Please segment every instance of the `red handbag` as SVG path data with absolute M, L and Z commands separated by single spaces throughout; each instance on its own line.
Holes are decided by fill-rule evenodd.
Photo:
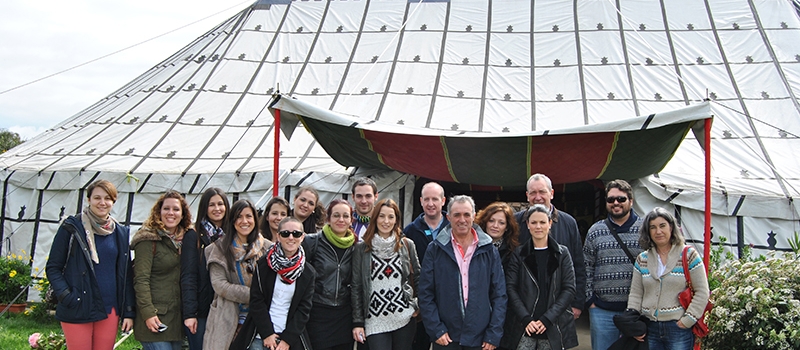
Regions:
M 679 294 L 679 302 L 684 309 L 688 309 L 694 295 L 694 290 L 692 285 L 691 278 L 689 271 L 687 257 L 690 246 L 686 245 L 683 250 L 682 261 L 684 274 L 686 279 L 687 288 L 680 293 Z M 705 322 L 705 317 L 708 312 L 710 312 L 713 307 L 713 303 L 709 300 L 701 317 L 697 321 L 692 328 L 694 335 L 698 338 L 702 338 L 708 335 L 709 331 L 708 327 Z

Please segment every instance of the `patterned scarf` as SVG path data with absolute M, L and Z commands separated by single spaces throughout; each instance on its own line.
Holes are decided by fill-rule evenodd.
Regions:
M 387 238 L 382 238 L 379 234 L 375 234 L 372 239 L 372 250 L 374 255 L 381 259 L 391 259 L 399 253 L 394 250 L 396 243 L 396 238 L 394 234 L 391 235 Z
M 293 257 L 286 257 L 285 253 L 279 241 L 268 250 L 266 259 L 271 269 L 277 273 L 281 278 L 282 282 L 286 284 L 293 284 L 301 275 L 304 269 L 305 255 L 302 246 L 299 246 L 299 249 Z
M 173 234 L 165 230 L 157 230 L 158 234 L 163 237 L 164 236 L 168 237 L 180 254 L 182 244 L 183 234 L 179 235 L 175 234 Z
M 240 272 L 240 281 L 243 285 L 250 286 L 253 272 L 258 259 L 266 252 L 268 241 L 257 232 L 253 232 L 257 235 L 257 240 L 249 244 L 250 248 L 249 250 L 245 250 L 245 248 L 236 244 L 236 240 L 234 239 L 231 246 L 234 260 L 237 265 Z
M 210 242 L 214 242 L 218 239 L 224 237 L 224 232 L 221 227 L 217 227 L 212 223 L 205 219 L 204 218 L 200 224 L 204 227 Z
M 322 231 L 325 237 L 335 246 L 341 249 L 346 249 L 352 246 L 355 242 L 355 236 L 352 231 L 349 227 L 348 230 L 344 237 L 340 237 L 333 232 L 329 224 L 327 224 L 323 227 Z
M 97 252 L 94 235 L 106 236 L 110 234 L 115 230 L 116 222 L 109 214 L 104 218 L 100 218 L 92 212 L 88 206 L 82 211 L 81 220 L 85 231 L 91 258 L 95 264 L 99 264 L 99 258 Z

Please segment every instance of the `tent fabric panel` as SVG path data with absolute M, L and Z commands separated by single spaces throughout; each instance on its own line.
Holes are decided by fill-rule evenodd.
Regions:
M 454 182 L 482 185 L 495 185 L 499 186 L 516 185 L 523 183 L 527 180 L 528 166 L 523 160 L 528 159 L 528 139 L 523 137 L 516 137 L 512 138 L 475 139 L 467 138 L 444 138 L 449 167 L 454 175 Z
M 614 144 L 616 140 L 616 134 L 611 132 L 594 133 L 567 135 L 550 135 L 538 137 L 531 137 L 529 141 L 529 155 L 525 160 L 530 164 L 530 168 L 524 179 L 514 185 L 524 184 L 529 176 L 535 173 L 543 173 L 548 175 L 554 183 L 569 183 L 583 181 L 598 178 L 605 166 L 610 153 L 614 151 Z M 556 160 L 552 158 L 555 154 L 559 155 Z
M 356 128 L 337 125 L 322 122 L 309 118 L 301 118 L 303 123 L 311 132 L 316 140 L 334 160 L 341 164 L 348 164 L 344 166 L 365 166 L 377 168 L 384 168 L 386 167 L 374 152 L 370 149 L 371 147 L 362 136 L 360 130 Z
M 411 174 L 419 174 L 428 178 L 446 181 L 455 181 L 452 175 L 452 171 L 448 165 L 447 155 L 443 141 L 440 137 L 371 132 L 364 130 L 363 134 L 365 139 L 370 143 L 372 151 L 380 157 L 380 161 L 391 169 Z
M 672 157 L 675 151 L 681 143 L 691 127 L 691 123 L 682 123 L 649 130 L 633 131 L 619 133 L 615 148 L 603 173 L 597 177 L 604 180 L 640 178 L 660 171 Z

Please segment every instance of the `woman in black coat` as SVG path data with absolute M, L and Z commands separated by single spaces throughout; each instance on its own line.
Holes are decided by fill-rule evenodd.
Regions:
M 214 294 L 206 264 L 204 249 L 224 235 L 222 226 L 230 206 L 224 190 L 214 187 L 205 190 L 200 200 L 194 230 L 187 231 L 183 238 L 181 258 L 181 287 L 182 309 L 184 328 L 190 350 L 202 350 L 207 318 Z
M 549 231 L 552 224 L 548 209 L 538 204 L 529 208 L 524 215 L 525 221 L 531 233 L 532 239 L 518 248 L 509 260 L 506 275 L 508 302 L 504 334 L 500 344 L 503 349 L 538 349 L 542 348 L 567 349 L 578 345 L 574 319 L 570 304 L 575 294 L 575 279 L 572 262 L 568 249 L 549 237 Z
M 312 266 L 306 262 L 304 251 L 301 244 L 305 236 L 301 222 L 294 217 L 287 217 L 279 223 L 277 241 L 258 262 L 250 292 L 250 310 L 243 326 L 229 349 L 262 349 L 279 350 L 310 349 L 305 327 L 309 317 L 314 289 L 315 272 Z

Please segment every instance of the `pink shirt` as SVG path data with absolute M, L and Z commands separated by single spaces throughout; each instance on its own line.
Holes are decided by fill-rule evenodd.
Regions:
M 467 307 L 469 287 L 469 266 L 474 253 L 478 244 L 478 238 L 477 233 L 474 229 L 470 229 L 473 235 L 473 241 L 465 250 L 456 240 L 454 235 L 451 235 L 451 239 L 454 250 L 454 252 L 461 276 L 461 283 L 464 307 Z

